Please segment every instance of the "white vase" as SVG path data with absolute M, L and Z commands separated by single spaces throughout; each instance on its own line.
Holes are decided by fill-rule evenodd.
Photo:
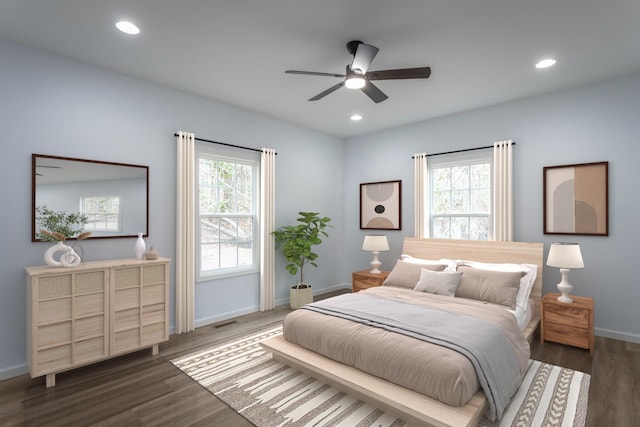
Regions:
M 51 246 L 44 254 L 44 259 L 47 265 L 58 267 L 74 267 L 80 264 L 81 259 L 77 253 L 70 247 L 65 244 L 61 241 L 58 241 L 55 245 Z M 63 252 L 58 261 L 55 259 L 54 255 L 59 252 Z
M 138 239 L 136 240 L 135 247 L 135 253 L 136 259 L 140 260 L 144 259 L 144 257 L 146 246 L 144 241 L 142 237 L 144 233 L 138 233 Z

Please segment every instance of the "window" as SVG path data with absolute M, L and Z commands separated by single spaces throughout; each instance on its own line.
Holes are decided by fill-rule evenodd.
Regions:
M 209 153 L 204 149 L 198 152 L 198 216 L 196 225 L 197 247 L 196 266 L 199 280 L 214 276 L 238 274 L 258 270 L 257 233 L 257 193 L 258 161 L 254 159 L 223 157 Z
M 445 157 L 429 158 L 430 208 L 430 236 L 437 238 L 481 240 L 488 240 L 492 234 L 492 152 L 479 151 L 477 152 Z
M 91 196 L 89 197 L 82 197 L 80 201 L 80 211 L 87 216 L 88 220 L 87 224 L 83 227 L 85 231 L 121 231 L 120 210 L 120 196 Z

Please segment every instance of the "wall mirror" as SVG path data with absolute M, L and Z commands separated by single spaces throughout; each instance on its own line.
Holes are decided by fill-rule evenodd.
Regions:
M 37 207 L 44 206 L 56 211 L 81 212 L 88 216 L 89 222 L 85 227 L 85 231 L 91 231 L 91 238 L 109 238 L 136 237 L 139 232 L 148 237 L 148 166 L 80 159 L 37 154 L 32 154 L 32 241 L 39 241 L 36 234 L 41 228 L 37 222 Z

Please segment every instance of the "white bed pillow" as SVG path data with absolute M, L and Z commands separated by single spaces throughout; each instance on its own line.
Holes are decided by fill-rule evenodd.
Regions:
M 521 271 L 526 274 L 520 279 L 520 286 L 516 298 L 516 305 L 524 309 L 527 309 L 527 302 L 529 298 L 535 281 L 537 276 L 537 265 L 533 264 L 496 263 L 488 263 L 466 260 L 459 260 L 457 265 L 465 265 L 474 268 L 489 270 L 508 272 L 516 272 Z
M 421 271 L 420 278 L 414 289 L 415 290 L 439 295 L 454 296 L 459 285 L 462 273 L 458 272 L 449 272 L 441 271 L 437 272 L 422 268 Z
M 415 287 L 420 278 L 421 271 L 423 268 L 435 271 L 442 271 L 446 266 L 442 264 L 432 264 L 428 265 L 406 262 L 399 259 L 390 273 L 383 283 L 383 286 L 398 286 L 411 289 Z
M 447 259 L 431 260 L 414 257 L 410 255 L 406 254 L 402 254 L 400 259 L 403 261 L 416 264 L 431 265 L 444 265 L 445 267 L 444 272 L 456 272 L 457 264 L 455 260 Z

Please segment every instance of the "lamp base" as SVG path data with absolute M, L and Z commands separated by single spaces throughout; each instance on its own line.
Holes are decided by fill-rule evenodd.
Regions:
M 569 269 L 560 269 L 561 275 L 562 273 L 562 278 L 561 282 L 557 286 L 557 287 L 561 294 L 557 299 L 559 302 L 568 304 L 573 302 L 572 298 L 569 297 L 569 294 L 574 287 L 568 282 Z
M 373 259 L 371 262 L 372 270 L 370 270 L 370 273 L 375 274 L 380 274 L 381 272 L 380 268 L 381 264 L 378 257 L 379 253 L 380 252 L 375 251 L 371 253 L 373 253 Z

